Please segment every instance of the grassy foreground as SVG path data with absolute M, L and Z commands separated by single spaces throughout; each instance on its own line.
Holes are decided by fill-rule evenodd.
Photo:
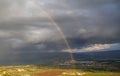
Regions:
M 72 70 L 68 69 L 70 70 L 64 69 L 59 69 L 47 67 L 43 67 L 43 66 L 40 67 L 32 65 L 28 65 L 24 66 L 1 66 L 0 69 L 0 76 L 120 76 L 120 73 L 110 72 L 87 72 L 80 70 L 75 70 L 77 71 L 70 69 Z

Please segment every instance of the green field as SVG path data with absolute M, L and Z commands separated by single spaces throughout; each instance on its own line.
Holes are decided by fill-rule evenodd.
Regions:
M 120 76 L 120 72 L 108 72 L 100 71 L 92 72 L 84 71 L 77 69 L 79 70 L 65 69 L 60 69 L 48 67 L 40 66 L 39 67 L 34 65 L 28 65 L 24 66 L 1 66 L 0 69 L 0 76 Z

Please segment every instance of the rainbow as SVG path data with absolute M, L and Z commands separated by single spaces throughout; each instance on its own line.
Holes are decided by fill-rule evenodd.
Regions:
M 54 25 L 58 31 L 61 35 L 64 40 L 65 43 L 69 51 L 72 62 L 72 63 L 74 67 L 75 70 L 76 68 L 75 59 L 74 58 L 73 51 L 68 41 L 66 36 L 59 25 L 55 20 L 49 13 L 45 11 L 46 10 L 42 8 L 40 4 L 37 4 L 39 3 L 35 0 L 31 0 L 35 5 L 37 8 L 38 9 L 41 11 L 42 11 L 42 12 Z

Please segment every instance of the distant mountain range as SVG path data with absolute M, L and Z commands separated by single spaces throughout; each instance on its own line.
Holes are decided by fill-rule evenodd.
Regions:
M 22 52 L 24 53 L 14 54 L 10 56 L 12 57 L 7 57 L 7 59 L 1 60 L 0 61 L 0 65 L 19 65 L 34 64 L 51 64 L 56 62 L 60 62 L 67 61 L 71 60 L 70 55 L 69 53 L 54 52 L 50 53 L 33 52 Z M 116 50 L 112 51 L 105 51 L 89 52 L 76 53 L 72 54 L 74 55 L 75 60 L 81 61 L 85 61 L 100 60 L 120 60 L 120 50 Z
M 74 53 L 74 56 L 76 60 L 120 60 L 120 50 L 115 50 L 113 51 L 102 51 L 88 52 L 78 53 Z

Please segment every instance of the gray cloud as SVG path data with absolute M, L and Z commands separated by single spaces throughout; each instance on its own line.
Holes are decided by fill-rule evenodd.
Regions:
M 76 1 L 70 0 L 49 0 L 51 1 L 45 0 L 44 0 L 36 2 L 39 4 L 55 19 L 67 37 L 70 44 L 73 49 L 79 49 L 82 47 L 95 44 L 111 44 L 120 43 L 120 32 L 119 27 L 120 21 L 120 1 L 118 0 L 88 0 L 74 0 Z M 0 57 L 1 59 L 15 51 L 15 53 L 26 51 L 42 51 L 40 52 L 47 51 L 52 52 L 58 50 L 56 51 L 60 51 L 67 48 L 60 34 L 54 26 L 53 24 L 41 10 L 37 7 L 35 3 L 32 2 L 32 0 L 1 0 L 0 3 L 0 49 L 1 49 L 0 53 Z M 119 48 L 117 47 L 116 47 L 112 46 L 112 48 Z

